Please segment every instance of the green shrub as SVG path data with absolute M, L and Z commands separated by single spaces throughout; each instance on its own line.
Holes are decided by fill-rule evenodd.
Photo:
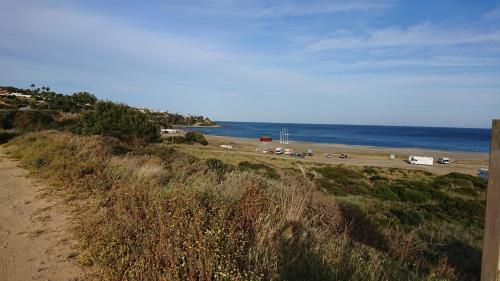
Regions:
M 188 132 L 186 133 L 184 138 L 185 140 L 185 142 L 192 143 L 197 143 L 201 144 L 205 146 L 209 144 L 208 143 L 202 133 L 195 131 L 191 131 L 193 132 Z
M 487 186 L 487 181 L 479 177 L 470 175 L 463 174 L 455 172 L 453 172 L 446 175 L 440 176 L 435 179 L 434 183 L 436 187 L 454 188 L 467 187 L 474 187 L 482 190 L 486 190 Z
M 365 194 L 367 191 L 368 185 L 363 174 L 356 170 L 344 167 L 338 166 L 334 167 L 334 166 L 329 165 L 322 167 L 313 169 L 323 176 L 323 179 L 317 179 L 316 183 L 320 186 L 317 186 L 326 190 L 336 195 L 340 195 L 345 193 L 350 194 Z M 341 189 L 344 192 L 340 192 Z
M 391 213 L 399 219 L 401 223 L 410 226 L 417 226 L 422 222 L 423 218 L 423 217 L 420 212 L 416 211 L 417 210 L 405 209 L 395 208 L 390 210 Z
M 214 158 L 210 158 L 205 161 L 205 163 L 210 171 L 211 170 L 215 171 L 219 180 L 219 181 L 223 179 L 225 173 L 231 170 L 232 169 L 219 159 Z
M 84 113 L 76 131 L 86 135 L 103 135 L 116 137 L 125 140 L 136 140 L 150 142 L 156 142 L 160 139 L 159 130 L 148 118 L 147 114 L 143 113 L 138 110 L 123 104 L 117 104 L 107 101 L 96 102 L 94 109 Z
M 376 169 L 372 166 L 365 166 L 362 170 L 363 173 L 370 175 L 378 175 L 378 173 L 377 169 Z
M 252 171 L 265 176 L 272 179 L 279 179 L 280 177 L 279 175 L 274 168 L 264 164 L 260 164 L 252 163 L 247 161 L 243 161 L 238 164 L 238 169 L 242 171 Z
M 0 144 L 6 143 L 7 142 L 13 138 L 19 135 L 20 134 L 16 131 L 9 131 L 1 130 L 0 128 Z
M 12 129 L 14 126 L 15 115 L 15 111 L 13 110 L 6 110 L 4 111 L 0 111 L 0 128 L 5 129 Z

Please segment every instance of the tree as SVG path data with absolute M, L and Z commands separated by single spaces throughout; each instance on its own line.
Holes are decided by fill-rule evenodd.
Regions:
M 189 143 L 197 143 L 201 144 L 205 146 L 209 144 L 208 143 L 202 133 L 195 131 L 191 131 L 193 132 L 187 132 L 185 135 L 185 141 Z
M 89 135 L 94 134 L 113 136 L 122 139 L 131 141 L 140 140 L 138 141 L 155 142 L 160 139 L 159 130 L 154 123 L 150 122 L 148 115 L 126 105 L 122 104 L 117 104 L 107 101 L 101 101 L 96 103 L 94 109 L 84 113 L 77 130 L 80 133 Z
M 89 104 L 89 105 L 93 105 L 97 102 L 97 98 L 93 95 L 87 92 L 77 92 L 72 95 L 71 98 L 75 103 L 81 106 Z
M 33 82 L 30 86 L 30 87 L 32 91 L 33 93 L 36 86 Z

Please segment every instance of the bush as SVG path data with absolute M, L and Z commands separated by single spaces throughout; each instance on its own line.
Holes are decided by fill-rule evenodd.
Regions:
M 434 183 L 436 187 L 458 188 L 467 187 L 472 187 L 477 188 L 482 190 L 486 190 L 487 186 L 487 181 L 481 178 L 480 177 L 453 172 L 446 175 L 440 176 L 435 179 Z
M 134 141 L 136 140 L 150 142 L 155 142 L 160 139 L 159 130 L 153 123 L 149 121 L 148 116 L 138 110 L 123 104 L 117 104 L 107 101 L 105 102 L 97 102 L 94 110 L 85 112 L 77 128 L 77 132 L 87 135 L 104 135 L 116 137 L 123 140 Z
M 363 194 L 367 192 L 368 185 L 363 174 L 356 170 L 340 166 L 336 167 L 328 165 L 328 166 L 313 169 L 322 175 L 323 179 L 317 179 L 316 183 L 318 187 L 323 188 L 328 191 L 336 195 L 343 195 L 344 193 L 353 194 Z
M 2 144 L 7 142 L 11 139 L 19 135 L 19 133 L 15 131 L 5 131 L 0 129 L 0 144 Z
M 184 138 L 186 143 L 197 143 L 201 144 L 205 146 L 209 144 L 208 143 L 205 138 L 203 134 L 199 132 L 194 131 L 192 132 L 188 132 L 186 133 Z
M 243 161 L 238 164 L 238 169 L 242 171 L 252 171 L 265 176 L 272 179 L 279 179 L 280 177 L 279 175 L 274 168 L 264 164 L 259 164 L 251 163 L 247 161 Z
M 5 129 L 12 129 L 14 125 L 15 115 L 15 111 L 11 110 L 7 110 L 5 111 L 0 111 L 0 128 Z

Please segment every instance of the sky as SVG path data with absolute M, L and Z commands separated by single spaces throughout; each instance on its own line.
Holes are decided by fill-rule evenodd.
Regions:
M 500 1 L 466 0 L 400 1 L 396 0 L 362 1 L 313 0 L 309 1 L 212 0 L 202 1 L 50 0 L 44 1 L 0 0 L 0 84 L 28 88 L 31 83 L 65 93 L 86 90 L 100 98 L 158 110 L 208 116 L 213 120 L 343 124 L 466 127 L 490 127 L 492 118 L 500 118 Z

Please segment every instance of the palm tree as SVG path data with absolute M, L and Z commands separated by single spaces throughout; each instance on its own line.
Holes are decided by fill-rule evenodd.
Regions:
M 32 83 L 30 86 L 32 90 L 33 93 L 35 86 L 36 88 L 36 85 Z

